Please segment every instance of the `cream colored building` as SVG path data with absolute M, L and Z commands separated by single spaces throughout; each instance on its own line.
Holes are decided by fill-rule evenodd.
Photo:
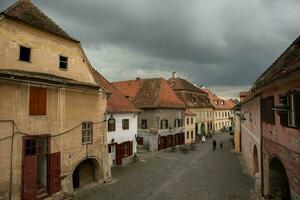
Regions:
M 211 103 L 213 106 L 213 131 L 216 132 L 220 132 L 228 129 L 232 127 L 233 123 L 233 113 L 232 109 L 235 105 L 235 104 L 232 99 L 228 100 L 225 100 L 219 97 L 212 93 L 209 89 L 205 88 L 201 88 L 206 92 L 207 92 Z
M 187 109 L 185 113 L 185 124 L 184 129 L 185 127 L 185 144 L 189 144 L 195 142 L 196 138 L 195 125 L 195 116 L 196 116 L 191 110 Z
M 77 188 L 93 182 L 103 183 L 111 179 L 111 174 L 108 160 L 106 130 L 105 115 L 107 97 L 106 93 L 95 79 L 88 61 L 78 41 L 72 38 L 46 16 L 28 0 L 16 3 L 1 14 L 0 19 L 0 150 L 0 199 L 35 199 L 49 196 L 53 199 L 60 199 L 70 194 Z

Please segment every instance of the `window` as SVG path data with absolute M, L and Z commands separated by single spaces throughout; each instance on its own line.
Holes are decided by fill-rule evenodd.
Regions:
M 273 109 L 274 105 L 274 97 L 272 96 L 268 96 L 270 97 L 263 98 L 261 101 L 261 117 L 262 121 L 271 124 L 275 124 L 275 118 Z
M 193 102 L 195 102 L 196 101 L 194 97 L 192 97 L 191 100 Z
M 26 139 L 25 142 L 25 155 L 35 155 L 36 153 L 36 139 Z
M 174 122 L 174 127 L 180 127 L 181 125 L 181 120 L 179 119 L 175 119 Z
M 108 131 L 110 132 L 115 131 L 115 119 L 114 118 L 110 118 L 108 121 Z
M 193 122 L 193 118 L 191 118 L 191 124 L 195 123 Z
M 165 129 L 169 128 L 168 124 L 168 120 L 164 119 L 165 120 L 161 120 L 161 129 Z
M 293 94 L 289 94 L 287 97 L 289 109 L 288 114 L 288 125 L 290 126 L 294 126 L 295 128 L 296 124 L 296 113 L 295 109 L 296 111 L 295 106 L 296 108 L 295 103 L 295 95 Z
M 147 129 L 147 120 L 146 119 L 142 119 L 141 124 L 141 128 L 143 129 Z
M 29 115 L 46 115 L 47 97 L 47 90 L 46 88 L 30 87 L 29 102 Z
M 82 144 L 87 144 L 92 143 L 92 123 L 90 122 L 83 122 L 82 125 Z
M 194 135 L 193 136 L 193 131 L 191 131 L 191 139 L 193 139 Z
M 59 68 L 64 70 L 68 69 L 68 58 L 63 56 L 60 56 L 59 61 Z
M 19 60 L 23 61 L 30 62 L 31 54 L 31 49 L 23 46 L 20 46 Z
M 124 150 L 124 157 L 125 157 L 129 156 L 130 152 L 130 143 L 126 142 L 123 144 Z
M 189 131 L 186 132 L 187 138 L 188 140 L 189 138 Z
M 123 119 L 122 122 L 122 129 L 124 130 L 128 130 L 129 128 L 129 119 Z
M 189 125 L 189 118 L 186 119 L 186 124 Z

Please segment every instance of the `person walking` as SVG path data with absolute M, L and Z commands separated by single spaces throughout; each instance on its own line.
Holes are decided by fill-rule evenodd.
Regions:
M 223 144 L 221 140 L 220 142 L 220 149 L 224 148 L 223 147 Z
M 213 140 L 213 151 L 217 150 L 216 149 L 216 146 L 217 144 L 215 140 Z

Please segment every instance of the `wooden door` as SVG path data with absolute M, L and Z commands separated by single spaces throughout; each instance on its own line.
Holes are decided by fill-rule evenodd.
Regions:
M 116 165 L 122 165 L 122 158 L 123 152 L 122 154 L 123 151 L 122 144 L 116 144 Z
M 95 169 L 94 165 L 91 160 L 86 160 L 81 163 L 79 167 L 79 187 L 86 185 L 95 181 Z
M 61 187 L 61 183 L 60 174 L 61 170 L 60 161 L 60 152 L 55 153 L 49 154 L 49 179 L 48 177 L 49 182 L 49 186 L 48 190 L 50 194 L 55 193 L 60 191 Z
M 28 155 L 24 157 L 23 164 L 23 180 L 22 187 L 23 185 L 22 198 L 24 200 L 34 200 L 36 199 L 37 191 L 37 156 L 35 155 Z

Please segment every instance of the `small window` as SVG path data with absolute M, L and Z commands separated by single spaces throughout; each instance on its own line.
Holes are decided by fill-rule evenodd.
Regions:
M 142 119 L 141 124 L 141 128 L 143 129 L 147 129 L 147 120 L 146 119 Z
M 114 118 L 110 118 L 108 121 L 108 131 L 110 132 L 115 131 L 115 119 Z
M 186 119 L 186 124 L 189 125 L 189 118 Z
M 186 136 L 188 140 L 189 138 L 189 131 L 186 132 L 187 136 Z
M 20 46 L 19 60 L 23 61 L 30 62 L 31 53 L 31 49 L 23 46 Z
M 122 129 L 124 130 L 128 130 L 129 128 L 129 119 L 123 119 L 122 122 Z
M 130 154 L 130 142 L 124 142 L 123 145 L 124 150 L 124 154 L 123 157 L 128 157 Z
M 165 120 L 161 120 L 161 129 L 168 129 L 169 128 L 168 124 L 168 120 L 164 119 Z
M 63 56 L 60 56 L 59 64 L 59 68 L 64 70 L 68 69 L 68 58 Z
M 193 118 L 191 118 L 191 124 L 195 123 L 193 122 Z
M 87 144 L 92 143 L 92 123 L 90 122 L 83 122 L 82 125 L 82 144 Z
M 195 138 L 194 137 L 193 131 L 191 131 L 191 139 Z
M 288 114 L 288 125 L 291 126 L 295 127 L 296 125 L 296 117 L 295 106 L 296 108 L 295 103 L 295 98 L 294 94 L 289 94 L 287 97 L 289 109 Z
M 174 122 L 174 127 L 176 128 L 177 127 L 181 127 L 181 120 L 179 119 L 175 119 Z
M 25 155 L 36 155 L 36 139 L 26 139 L 25 142 Z

